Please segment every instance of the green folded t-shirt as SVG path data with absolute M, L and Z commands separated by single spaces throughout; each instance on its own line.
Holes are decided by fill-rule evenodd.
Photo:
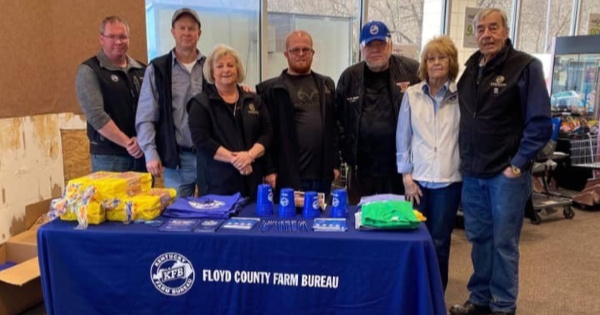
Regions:
M 419 226 L 420 222 L 414 214 L 412 204 L 406 201 L 389 200 L 391 201 L 379 201 L 366 204 L 361 206 L 362 210 L 361 221 L 363 226 L 374 227 L 384 229 L 413 229 Z

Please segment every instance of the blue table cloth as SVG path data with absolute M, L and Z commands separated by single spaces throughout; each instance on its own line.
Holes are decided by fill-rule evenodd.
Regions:
M 446 314 L 443 292 L 433 243 L 424 224 L 415 230 L 397 231 L 355 231 L 353 218 L 348 218 L 348 232 L 280 232 L 274 228 L 262 233 L 259 224 L 249 231 L 219 229 L 213 233 L 183 232 L 162 232 L 155 226 L 140 224 L 105 223 L 82 230 L 75 230 L 76 223 L 57 220 L 42 226 L 38 233 L 38 247 L 43 291 L 48 314 L 267 314 Z M 243 210 L 240 216 L 253 216 L 254 208 L 252 204 Z

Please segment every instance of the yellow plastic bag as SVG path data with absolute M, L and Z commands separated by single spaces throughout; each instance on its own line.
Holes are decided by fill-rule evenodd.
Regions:
M 100 202 L 114 198 L 131 196 L 150 190 L 152 183 L 152 176 L 148 173 L 126 172 L 123 173 L 113 172 L 96 172 L 86 176 L 70 180 L 68 184 L 80 184 L 86 186 L 94 186 L 97 193 L 95 199 Z
M 156 188 L 136 195 L 132 197 L 117 198 L 103 203 L 106 210 L 107 219 L 110 221 L 118 221 L 128 223 L 134 220 L 152 220 L 159 216 L 166 207 L 173 201 L 176 196 L 176 189 L 162 189 Z

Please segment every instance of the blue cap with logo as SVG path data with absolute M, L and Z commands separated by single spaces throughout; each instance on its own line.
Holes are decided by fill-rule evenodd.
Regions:
M 390 32 L 387 26 L 383 22 L 379 21 L 370 21 L 363 26 L 360 35 L 359 42 L 361 47 L 368 45 L 371 41 L 377 40 L 386 41 L 391 38 Z

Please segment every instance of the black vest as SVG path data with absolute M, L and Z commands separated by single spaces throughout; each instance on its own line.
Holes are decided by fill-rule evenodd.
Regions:
M 90 58 L 83 63 L 88 66 L 96 73 L 102 94 L 104 106 L 104 110 L 110 117 L 119 129 L 129 137 L 136 136 L 135 123 L 137 106 L 141 84 L 144 76 L 145 68 L 130 68 L 127 73 L 120 70 L 109 70 L 100 66 L 99 60 L 95 56 Z M 90 141 L 90 154 L 130 156 L 126 149 L 105 138 L 99 133 L 89 124 L 87 124 L 87 134 Z
M 158 95 L 159 118 L 155 126 L 156 132 L 155 141 L 158 153 L 160 157 L 162 165 L 168 168 L 174 169 L 180 167 L 179 148 L 176 141 L 175 132 L 175 127 L 172 114 L 172 73 L 173 51 L 162 56 L 158 57 L 151 61 L 154 68 L 155 76 L 155 82 Z M 200 59 L 201 66 L 203 66 L 205 58 Z M 207 82 L 203 79 L 203 91 Z
M 487 178 L 498 174 L 509 165 L 512 158 L 518 151 L 524 127 L 524 115 L 521 105 L 521 99 L 518 84 L 523 72 L 533 59 L 530 55 L 513 49 L 511 42 L 507 40 L 506 45 L 500 53 L 486 64 L 480 74 L 479 63 L 482 54 L 477 52 L 466 62 L 466 69 L 458 84 L 458 88 L 461 116 L 459 136 L 459 143 L 462 173 L 468 176 Z

